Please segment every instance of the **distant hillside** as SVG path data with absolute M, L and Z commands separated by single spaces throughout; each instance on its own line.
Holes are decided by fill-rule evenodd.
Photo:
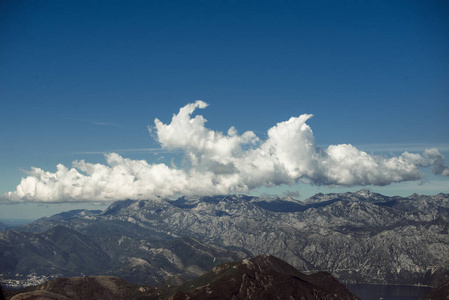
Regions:
M 168 278 L 179 276 L 189 279 L 202 274 L 218 263 L 266 254 L 273 255 L 286 261 L 303 272 L 309 273 L 324 271 L 347 283 L 408 284 L 423 284 L 432 285 L 440 278 L 449 272 L 449 209 L 449 194 L 429 196 L 415 194 L 408 197 L 388 197 L 365 190 L 351 193 L 318 194 L 302 202 L 291 198 L 270 198 L 236 195 L 197 197 L 182 197 L 176 200 L 127 200 L 115 202 L 100 214 L 81 215 L 77 212 L 41 219 L 13 230 L 22 232 L 24 240 L 34 238 L 30 233 L 43 234 L 55 226 L 63 226 L 75 231 L 96 244 L 109 257 L 110 261 L 106 274 L 117 275 L 131 282 L 146 284 L 162 282 Z M 12 271 L 4 274 L 5 278 L 14 279 L 16 268 L 42 275 L 41 270 L 16 262 Z M 3 233 L 0 237 L 0 249 L 15 249 L 16 245 L 8 241 Z M 0 263 L 13 264 L 14 260 L 2 262 L 0 257 Z M 75 275 L 94 275 L 89 272 Z M 149 281 L 142 283 L 142 277 Z
M 192 238 L 166 239 L 151 238 L 150 232 L 130 223 L 110 222 L 100 223 L 95 221 L 90 230 L 96 233 L 89 236 L 63 226 L 58 225 L 43 233 L 34 233 L 7 231 L 0 233 L 0 248 L 2 255 L 0 259 L 0 266 L 5 280 L 1 284 L 11 287 L 20 287 L 26 285 L 41 283 L 52 277 L 90 275 L 115 275 L 120 276 L 134 283 L 157 284 L 163 282 L 172 275 L 177 275 L 187 279 L 191 279 L 203 274 L 215 265 L 220 263 L 242 259 L 246 254 L 239 252 L 232 252 L 216 246 L 210 246 L 202 244 Z
M 105 271 L 109 267 L 111 260 L 108 254 L 94 241 L 80 233 L 62 226 L 55 226 L 43 234 L 27 233 L 22 233 L 8 230 L 0 233 L 0 246 L 2 257 L 0 260 L 0 268 L 3 274 L 23 274 L 38 273 L 41 275 L 50 276 L 63 274 L 67 276 L 73 276 L 81 273 L 92 274 L 100 274 Z
M 37 286 L 15 291 L 7 291 L 7 298 L 13 300 L 29 300 L 41 297 L 58 300 L 77 299 L 170 299 L 174 300 L 189 299 L 214 299 L 218 300 L 239 299 L 272 299 L 276 298 L 285 299 L 316 299 L 355 300 L 360 299 L 348 290 L 340 283 L 327 273 L 319 273 L 311 275 L 304 275 L 287 263 L 272 256 L 260 256 L 253 259 L 219 265 L 209 272 L 197 279 L 186 283 L 179 287 L 154 287 L 133 285 L 117 277 L 98 276 L 90 277 L 58 278 Z
M 58 213 L 46 219 L 51 220 L 63 220 L 81 217 L 89 217 L 97 215 L 101 213 L 103 211 L 99 210 L 93 210 L 80 209 L 76 210 L 72 210 L 67 212 Z

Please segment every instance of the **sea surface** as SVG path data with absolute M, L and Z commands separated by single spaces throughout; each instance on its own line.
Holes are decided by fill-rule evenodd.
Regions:
M 400 285 L 377 285 L 355 284 L 347 284 L 346 286 L 349 290 L 355 294 L 363 300 L 377 300 L 381 299 L 386 300 L 418 300 L 425 295 L 430 292 L 431 288 L 429 287 L 418 286 Z

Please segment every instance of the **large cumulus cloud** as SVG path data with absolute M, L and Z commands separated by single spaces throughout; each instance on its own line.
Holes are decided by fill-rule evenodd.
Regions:
M 270 186 L 282 184 L 294 184 L 300 180 L 317 185 L 354 186 L 359 185 L 386 185 L 396 182 L 419 180 L 424 176 L 419 169 L 432 166 L 435 174 L 449 177 L 449 168 L 444 165 L 444 156 L 436 149 L 427 149 L 421 154 L 405 152 L 398 156 L 388 157 L 370 155 L 349 144 L 331 145 L 325 149 L 316 146 L 312 130 L 306 123 L 313 115 L 304 114 L 277 124 L 268 130 L 268 137 L 261 141 L 252 130 L 239 134 L 233 126 L 225 133 L 214 131 L 205 127 L 206 119 L 200 115 L 192 116 L 195 110 L 207 108 L 207 104 L 202 101 L 196 101 L 181 108 L 168 125 L 155 118 L 154 125 L 150 130 L 163 149 L 171 150 L 184 150 L 186 162 L 182 168 L 170 167 L 164 164 L 150 164 L 142 160 L 130 160 L 115 153 L 105 154 L 107 164 L 94 164 L 83 161 L 75 161 L 70 169 L 60 164 L 54 173 L 37 168 L 32 168 L 14 191 L 3 194 L 0 198 L 5 202 L 60 202 L 107 201 L 123 199 L 148 199 L 178 194 L 193 195 L 206 195 L 245 192 L 260 186 Z

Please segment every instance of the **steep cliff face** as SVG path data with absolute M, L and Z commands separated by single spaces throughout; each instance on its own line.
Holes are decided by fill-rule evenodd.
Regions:
M 137 201 L 129 200 L 115 202 L 101 214 L 60 220 L 40 220 L 16 230 L 41 231 L 57 224 L 62 224 L 99 241 L 105 251 L 113 256 L 123 252 L 123 246 L 117 245 L 120 238 L 142 239 L 142 237 L 165 240 L 183 237 L 190 237 L 204 244 L 214 245 L 251 256 L 269 254 L 281 258 L 300 270 L 305 272 L 326 271 L 347 282 L 374 283 L 431 284 L 436 277 L 446 274 L 449 270 L 449 237 L 449 195 L 443 194 L 432 196 L 389 197 L 363 190 L 355 193 L 329 194 L 318 194 L 302 202 L 289 198 L 269 199 L 239 195 L 181 198 L 177 200 Z M 144 250 L 131 256 L 147 261 Z M 166 275 L 176 275 L 176 271 L 168 271 Z

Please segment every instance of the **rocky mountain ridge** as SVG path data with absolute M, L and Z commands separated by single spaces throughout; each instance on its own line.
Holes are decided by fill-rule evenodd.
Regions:
M 251 259 L 247 259 L 241 262 L 224 264 L 216 267 L 210 272 L 198 278 L 179 287 L 177 292 L 169 298 L 174 300 L 201 299 L 274 299 L 337 299 L 357 300 L 359 298 L 351 293 L 347 288 L 332 277 L 329 273 L 321 272 L 310 275 L 303 274 L 285 262 L 275 257 L 266 255 L 262 255 Z
M 15 229 L 19 231 L 43 232 L 57 225 L 61 225 L 98 240 L 107 253 L 117 253 L 114 248 L 120 248 L 120 239 L 130 245 L 139 244 L 136 240 L 142 240 L 143 236 L 161 240 L 169 240 L 190 237 L 202 244 L 213 245 L 229 251 L 239 251 L 240 255 L 253 256 L 264 254 L 277 256 L 304 272 L 327 271 L 341 280 L 351 283 L 432 284 L 435 279 L 449 271 L 449 216 L 449 194 L 440 194 L 432 196 L 389 197 L 363 190 L 353 193 L 318 194 L 302 202 L 290 198 L 286 199 L 280 198 L 270 199 L 240 195 L 201 197 L 182 197 L 176 200 L 129 200 L 113 202 L 103 213 L 63 219 L 46 218 Z M 151 265 L 147 254 L 142 251 L 133 256 Z M 169 277 L 180 273 L 166 272 Z M 110 240 L 100 236 L 114 235 Z M 106 227 L 115 229 L 107 231 Z

